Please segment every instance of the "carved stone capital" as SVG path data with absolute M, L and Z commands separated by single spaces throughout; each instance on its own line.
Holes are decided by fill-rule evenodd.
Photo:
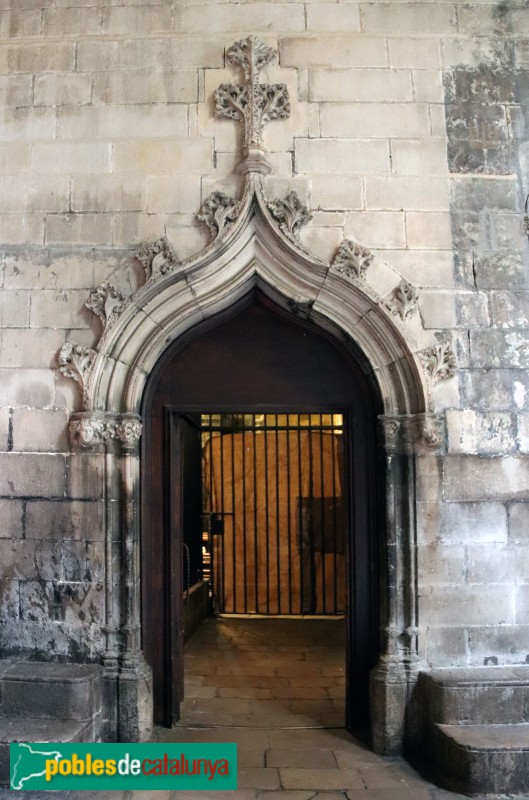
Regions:
M 268 201 L 267 206 L 271 214 L 277 221 L 283 233 L 296 242 L 299 238 L 299 230 L 312 219 L 312 215 L 308 208 L 304 205 L 295 191 L 291 191 L 283 200 L 277 199 Z
M 175 270 L 180 266 L 180 262 L 175 251 L 165 236 L 152 243 L 144 243 L 137 252 L 136 256 L 145 270 L 146 277 L 146 281 L 153 281 Z
M 102 412 L 82 412 L 71 415 L 69 426 L 69 435 L 72 448 L 79 448 L 83 450 L 90 450 L 109 445 L 117 445 L 126 451 L 134 450 L 138 444 L 142 428 L 141 419 L 135 414 L 122 414 L 118 415 Z
M 456 357 L 450 340 L 439 335 L 437 343 L 418 352 L 417 354 L 431 386 L 442 380 L 449 379 L 455 375 L 457 367 Z
M 387 455 L 401 454 L 405 453 L 409 454 L 413 453 L 436 450 L 442 450 L 446 444 L 446 436 L 444 416 L 424 413 L 420 414 L 396 417 L 380 416 L 379 421 L 383 442 Z
M 89 300 L 85 303 L 85 307 L 98 316 L 102 323 L 104 331 L 111 326 L 124 309 L 127 301 L 123 293 L 108 281 L 106 281 L 90 292 Z
M 444 449 L 446 444 L 446 435 L 444 417 L 439 415 L 429 414 L 424 413 L 403 418 L 402 433 L 403 444 L 406 451 L 415 453 L 427 451 L 440 451 Z
M 417 308 L 417 293 L 415 287 L 404 279 L 402 279 L 398 286 L 394 290 L 389 301 L 388 306 L 389 310 L 404 323 L 414 313 Z
M 66 340 L 63 345 L 58 355 L 59 370 L 63 375 L 76 381 L 81 386 L 84 403 L 86 399 L 87 386 L 91 368 L 96 355 L 96 351 L 79 344 Z
M 331 264 L 331 269 L 353 280 L 363 279 L 366 271 L 373 260 L 373 254 L 360 245 L 349 239 L 344 239 L 337 252 Z
M 196 216 L 198 220 L 204 223 L 209 229 L 213 240 L 219 236 L 225 227 L 236 219 L 241 207 L 241 203 L 234 200 L 222 192 L 214 192 L 205 200 Z

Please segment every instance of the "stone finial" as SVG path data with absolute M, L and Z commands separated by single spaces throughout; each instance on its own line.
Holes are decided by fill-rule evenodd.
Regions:
M 389 307 L 393 314 L 399 317 L 405 323 L 417 308 L 417 301 L 418 301 L 416 289 L 406 280 L 402 279 L 399 284 L 394 290 L 389 303 Z
M 366 271 L 373 260 L 373 254 L 361 246 L 350 239 L 344 239 L 337 252 L 331 264 L 331 269 L 347 276 L 352 279 L 363 279 Z
M 451 342 L 447 339 L 440 338 L 437 343 L 418 352 L 418 356 L 432 386 L 441 380 L 448 379 L 454 376 L 457 368 L 457 364 L 455 354 L 453 350 Z
M 98 316 L 103 325 L 103 330 L 112 325 L 124 308 L 126 303 L 126 297 L 111 283 L 106 281 L 90 292 L 89 300 L 85 303 L 85 307 Z
M 78 382 L 81 387 L 83 395 L 83 402 L 86 398 L 87 383 L 90 371 L 96 355 L 96 351 L 79 344 L 66 340 L 59 353 L 59 370 L 64 376 L 72 379 Z
M 290 111 L 289 95 L 285 84 L 263 84 L 259 82 L 259 75 L 263 68 L 275 58 L 277 52 L 256 37 L 250 36 L 235 43 L 228 49 L 226 54 L 229 61 L 243 69 L 244 83 L 239 85 L 229 84 L 221 84 L 215 92 L 216 111 L 217 117 L 239 121 L 244 124 L 244 156 L 245 160 L 241 166 L 242 170 L 269 173 L 272 169 L 266 160 L 263 139 L 264 124 L 271 120 L 288 118 Z
M 283 200 L 277 199 L 267 202 L 268 208 L 273 217 L 278 221 L 280 229 L 291 239 L 298 240 L 300 229 L 312 219 L 312 215 L 308 208 L 304 205 L 295 191 L 291 191 Z
M 165 236 L 152 243 L 144 243 L 137 252 L 136 256 L 142 265 L 145 271 L 147 281 L 152 280 L 156 280 L 162 276 L 167 274 L 179 267 L 180 263 L 176 253 Z
M 209 229 L 213 240 L 217 238 L 225 227 L 236 219 L 242 204 L 234 200 L 222 192 L 214 192 L 205 200 L 197 214 L 197 219 L 205 224 Z

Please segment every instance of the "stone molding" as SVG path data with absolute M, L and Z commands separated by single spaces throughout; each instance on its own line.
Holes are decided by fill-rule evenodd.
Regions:
M 91 450 L 110 445 L 118 445 L 125 451 L 137 451 L 142 429 L 142 425 L 140 417 L 134 414 L 120 414 L 116 415 L 102 412 L 81 412 L 72 415 L 69 424 L 69 438 L 73 449 Z

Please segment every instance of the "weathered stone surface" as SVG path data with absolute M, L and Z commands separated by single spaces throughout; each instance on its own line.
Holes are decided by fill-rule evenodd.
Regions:
M 440 532 L 442 541 L 459 542 L 507 542 L 507 516 L 505 507 L 499 503 L 483 502 L 460 502 L 443 504 Z
M 77 583 L 57 581 L 20 581 L 20 617 L 24 620 L 37 622 L 48 619 L 67 623 L 73 625 L 86 622 L 93 625 L 101 625 L 104 621 L 104 593 L 102 584 Z
M 11 497 L 63 497 L 65 488 L 65 461 L 62 455 L 38 454 L 0 453 L 0 496 Z
M 26 502 L 25 523 L 25 534 L 27 538 L 36 539 L 67 540 L 71 539 L 80 540 L 102 541 L 104 537 L 104 507 L 101 502 L 69 501 L 34 500 Z M 6 503 L 12 501 L 0 501 Z
M 13 451 L 30 452 L 42 451 L 47 452 L 66 452 L 69 448 L 67 436 L 68 412 L 60 410 L 25 409 L 14 409 L 12 413 L 12 447 Z
M 497 460 L 480 458 L 475 456 L 452 456 L 446 459 L 445 468 L 445 480 L 444 487 L 446 500 L 455 501 L 481 501 L 483 493 L 483 486 L 488 486 L 488 499 L 497 501 L 522 500 L 529 499 L 529 458 L 509 456 Z
M 10 539 L 11 538 L 22 538 L 24 534 L 24 524 L 23 520 L 24 514 L 24 506 L 23 501 L 11 499 L 0 499 L 0 518 L 2 521 L 0 525 L 0 538 Z
M 461 381 L 463 401 L 467 407 L 474 408 L 478 410 L 488 411 L 518 409 L 527 409 L 529 405 L 529 376 L 522 370 L 492 369 L 488 370 L 473 369 L 464 371 L 461 376 Z
M 481 331 L 470 331 L 470 341 L 471 363 L 472 367 L 495 368 L 520 368 L 525 369 L 529 368 L 529 343 L 523 331 L 504 332 L 499 330 L 493 330 Z
M 525 542 L 529 541 L 529 503 L 513 503 L 508 506 L 509 524 L 509 540 L 514 542 L 518 541 Z

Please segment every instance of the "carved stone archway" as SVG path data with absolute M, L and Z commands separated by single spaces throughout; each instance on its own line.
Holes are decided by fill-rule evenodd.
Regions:
M 432 384 L 453 374 L 456 365 L 450 343 L 433 332 L 421 332 L 420 346 L 411 332 L 410 320 L 417 317 L 415 289 L 404 280 L 382 299 L 366 281 L 366 272 L 376 260 L 372 254 L 350 240 L 344 240 L 330 265 L 306 251 L 299 241 L 299 230 L 312 216 L 293 191 L 285 198 L 271 201 L 266 197 L 262 175 L 270 170 L 254 128 L 239 169 L 246 174 L 244 192 L 239 202 L 217 191 L 204 204 L 198 216 L 210 228 L 212 243 L 196 256 L 181 262 L 165 237 L 137 253 L 146 273 L 146 284 L 128 299 L 107 281 L 92 292 L 87 305 L 103 322 L 103 334 L 95 351 L 66 341 L 59 358 L 61 371 L 81 384 L 85 411 L 71 415 L 70 430 L 71 446 L 85 452 L 104 451 L 106 494 L 106 650 L 102 660 L 106 677 L 107 713 L 113 721 L 106 733 L 108 740 L 134 741 L 149 738 L 152 714 L 149 669 L 142 657 L 140 631 L 139 506 L 139 439 L 141 431 L 140 409 L 147 377 L 170 343 L 201 321 L 218 314 L 256 287 L 279 305 L 357 344 L 377 384 L 385 409 L 380 421 L 385 457 L 387 497 L 385 617 L 381 622 L 383 645 L 378 665 L 373 672 L 371 707 L 373 746 L 379 752 L 389 754 L 401 752 L 407 699 L 418 672 L 417 638 L 415 462 L 444 447 L 443 419 L 432 414 Z M 249 70 L 248 94 L 259 93 L 256 74 Z M 237 44 L 252 52 L 256 39 Z

